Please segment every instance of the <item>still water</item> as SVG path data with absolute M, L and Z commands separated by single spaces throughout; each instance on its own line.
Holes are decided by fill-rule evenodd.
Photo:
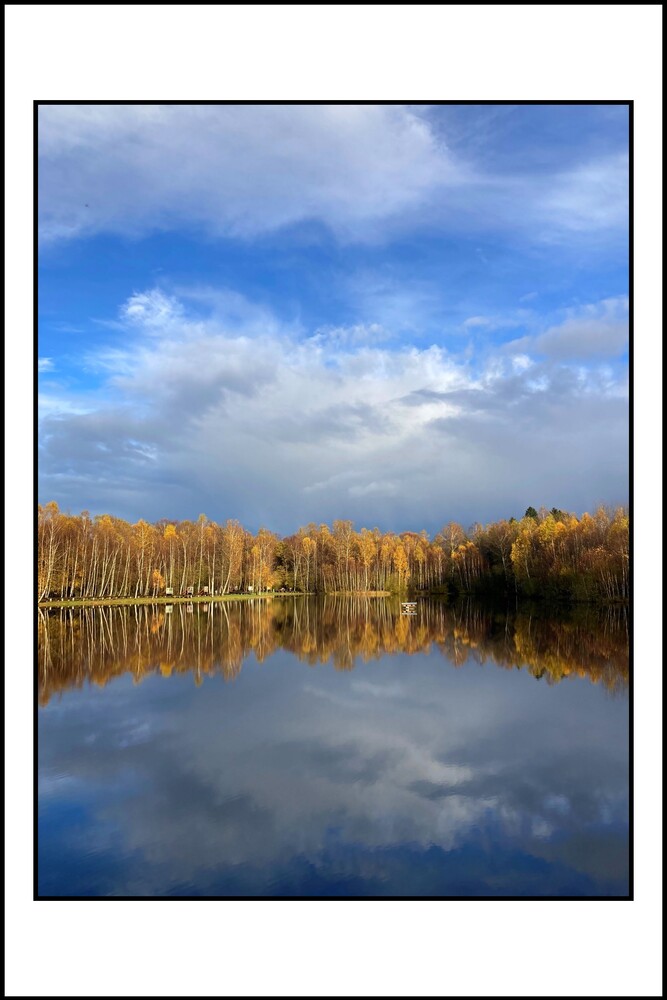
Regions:
M 422 599 L 414 616 L 403 616 L 397 600 L 380 598 L 277 598 L 267 601 L 164 606 L 133 606 L 40 612 L 38 626 L 38 891 L 41 896 L 620 896 L 628 894 L 628 636 L 624 609 L 547 618 L 531 609 L 493 610 L 471 603 L 454 606 Z

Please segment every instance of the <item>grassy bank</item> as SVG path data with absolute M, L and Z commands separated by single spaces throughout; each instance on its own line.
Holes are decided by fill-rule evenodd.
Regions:
M 132 598 L 128 597 L 72 599 L 68 600 L 54 600 L 38 602 L 38 608 L 74 608 L 102 606 L 139 605 L 155 605 L 221 602 L 230 601 L 245 601 L 258 599 L 269 600 L 274 598 L 316 596 L 313 592 L 306 593 L 301 591 L 283 591 L 285 592 L 239 593 L 212 596 L 174 597 L 142 597 Z M 339 591 L 328 592 L 326 596 L 373 597 L 383 597 L 397 596 L 388 591 Z
M 214 596 L 172 597 L 136 597 L 95 598 L 41 601 L 37 603 L 38 608 L 72 608 L 140 605 L 159 605 L 199 603 L 249 601 L 258 599 L 267 600 L 284 597 L 296 597 L 319 596 L 361 598 L 397 598 L 404 600 L 439 598 L 448 603 L 453 603 L 464 598 L 473 598 L 483 603 L 516 603 L 548 607 L 601 606 L 628 606 L 630 601 L 622 599 L 613 600 L 596 597 L 585 598 L 562 595 L 529 595 L 504 592 L 471 592 L 439 588 L 429 591 L 403 591 L 399 592 L 382 590 L 364 591 L 329 591 L 319 595 L 314 592 L 293 591 L 253 593 L 234 593 Z
M 260 594 L 231 594 L 210 596 L 176 597 L 140 597 L 94 598 L 63 600 L 55 600 L 38 602 L 38 608 L 74 608 L 100 606 L 139 605 L 161 605 L 234 601 L 244 601 L 258 599 L 271 599 L 277 596 L 295 596 L 288 593 L 277 594 L 273 593 L 262 593 Z

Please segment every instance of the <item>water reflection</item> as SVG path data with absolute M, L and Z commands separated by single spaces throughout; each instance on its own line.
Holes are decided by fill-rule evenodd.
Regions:
M 127 607 L 56 612 L 40 616 L 38 882 L 40 895 L 337 896 L 608 896 L 628 893 L 628 726 L 626 621 L 622 610 L 602 614 L 583 610 L 555 621 L 525 609 L 510 614 L 470 604 L 450 608 L 436 601 L 420 602 L 417 617 L 401 616 L 398 601 L 278 599 L 202 607 Z
M 205 676 L 220 673 L 227 679 L 237 676 L 251 652 L 260 663 L 282 648 L 309 664 L 332 663 L 336 670 L 352 670 L 356 664 L 396 653 L 417 654 L 438 650 L 449 663 L 459 668 L 470 660 L 506 668 L 518 667 L 553 684 L 570 675 L 585 677 L 612 690 L 624 690 L 628 681 L 628 631 L 625 607 L 587 608 L 548 617 L 534 608 L 496 610 L 470 601 L 451 607 L 435 600 L 419 602 L 416 616 L 402 616 L 400 603 L 383 599 L 327 597 L 320 599 L 282 599 L 189 605 L 142 605 L 39 611 L 38 633 L 39 699 L 45 705 L 55 693 L 88 681 L 101 685 L 126 672 L 139 681 L 147 674 L 192 673 L 198 685 Z

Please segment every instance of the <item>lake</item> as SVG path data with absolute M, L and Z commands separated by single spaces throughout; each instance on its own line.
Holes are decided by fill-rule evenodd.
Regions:
M 330 597 L 164 605 L 145 605 L 38 612 L 38 891 L 40 896 L 493 897 L 627 896 L 629 889 L 629 737 L 627 613 L 623 607 L 552 614 L 535 607 L 492 608 L 472 602 L 450 605 L 435 598 L 419 599 L 415 615 L 404 615 L 397 598 Z

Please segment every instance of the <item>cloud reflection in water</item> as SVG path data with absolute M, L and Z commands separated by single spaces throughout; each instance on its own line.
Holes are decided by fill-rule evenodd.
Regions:
M 145 666 L 135 652 L 145 623 L 160 609 L 107 609 L 120 640 L 93 663 L 75 653 L 89 648 L 84 620 L 49 623 L 52 679 L 42 670 L 42 695 L 50 682 L 48 705 L 40 711 L 40 893 L 80 895 L 600 895 L 628 893 L 628 708 L 621 675 L 626 640 L 622 619 L 602 630 L 596 657 L 593 624 L 564 621 L 558 628 L 562 683 L 538 683 L 540 659 L 556 674 L 556 654 L 548 639 L 558 624 L 530 621 L 536 663 L 519 671 L 499 670 L 498 633 L 502 631 L 505 654 L 524 625 L 514 615 L 509 625 L 470 607 L 467 613 L 434 605 L 408 625 L 412 631 L 397 644 L 397 622 L 390 601 L 351 605 L 344 631 L 331 623 L 342 621 L 338 604 L 331 620 L 322 602 L 304 601 L 298 606 L 228 606 L 226 615 L 183 617 L 187 640 L 178 615 L 170 620 L 173 649 L 182 650 L 163 679 L 154 645 L 144 646 Z M 215 636 L 211 675 L 199 690 L 190 678 L 204 667 L 202 632 Z M 368 637 L 369 621 L 375 634 L 371 659 L 349 646 L 349 634 Z M 224 672 L 224 636 L 239 655 L 244 669 Z M 74 629 L 65 659 L 53 656 L 62 630 Z M 325 648 L 340 670 L 321 664 L 311 671 L 295 654 L 316 663 Z M 82 682 L 88 676 L 102 681 L 104 672 L 118 678 L 103 689 Z M 455 669 L 457 645 L 469 650 L 463 669 Z M 305 656 L 296 638 L 308 624 Z M 577 639 L 577 630 L 589 636 L 588 648 Z M 573 649 L 567 669 L 568 636 Z

